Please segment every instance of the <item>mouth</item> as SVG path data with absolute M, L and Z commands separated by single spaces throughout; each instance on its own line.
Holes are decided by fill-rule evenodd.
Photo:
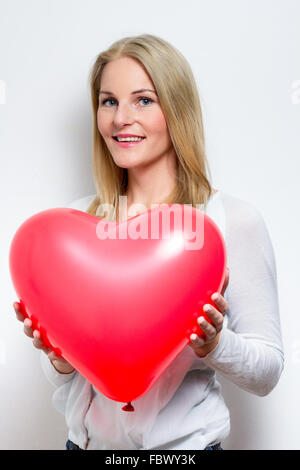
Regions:
M 119 141 L 117 136 L 112 136 L 112 137 L 115 141 L 119 142 L 121 141 Z M 137 136 L 141 139 L 143 140 L 146 138 L 143 136 Z M 127 142 L 133 142 L 131 141 L 124 141 Z M 123 140 L 122 142 L 124 142 Z
M 130 141 L 131 140 L 125 141 L 119 141 L 116 136 L 112 136 L 113 140 L 115 141 L 118 146 L 125 148 L 132 147 L 142 143 L 142 142 L 147 138 L 143 137 L 139 140 L 135 141 L 134 140 Z

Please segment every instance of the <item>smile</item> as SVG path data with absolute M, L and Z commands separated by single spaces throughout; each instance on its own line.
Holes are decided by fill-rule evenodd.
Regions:
M 126 148 L 135 146 L 142 143 L 145 139 L 144 139 L 137 141 L 122 141 L 120 142 L 115 139 L 113 139 L 116 144 L 121 147 Z

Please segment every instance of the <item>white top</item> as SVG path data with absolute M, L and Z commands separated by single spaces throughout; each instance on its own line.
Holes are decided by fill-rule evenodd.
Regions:
M 69 431 L 68 438 L 81 447 L 93 450 L 143 449 L 174 450 L 200 450 L 211 444 L 220 442 L 228 436 L 230 429 L 229 412 L 221 394 L 221 387 L 216 379 L 215 370 L 244 390 L 259 396 L 267 395 L 276 385 L 282 372 L 284 359 L 279 316 L 276 266 L 272 243 L 262 215 L 253 205 L 218 190 L 208 201 L 206 212 L 220 228 L 225 240 L 227 251 L 227 264 L 230 270 L 229 284 L 224 296 L 229 305 L 218 345 L 205 358 L 199 359 L 189 345 L 180 353 L 146 394 L 133 402 L 134 412 L 122 411 L 123 404 L 108 398 L 98 391 L 81 375 L 76 371 L 70 374 L 61 374 L 56 371 L 45 354 L 41 352 L 41 363 L 46 376 L 56 388 L 52 399 L 54 407 L 64 414 Z M 86 211 L 94 196 L 92 195 L 73 202 L 68 207 Z

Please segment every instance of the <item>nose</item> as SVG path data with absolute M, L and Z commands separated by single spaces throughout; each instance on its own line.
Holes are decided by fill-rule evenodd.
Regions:
M 114 119 L 114 123 L 116 128 L 122 127 L 123 126 L 127 124 L 132 124 L 133 121 L 134 123 L 135 115 L 135 111 L 130 104 L 126 103 L 119 103 L 118 107 L 115 108 Z

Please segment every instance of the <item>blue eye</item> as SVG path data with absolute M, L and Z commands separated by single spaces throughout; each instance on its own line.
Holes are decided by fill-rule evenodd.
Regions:
M 151 98 L 147 97 L 139 97 L 139 101 L 148 101 L 150 103 L 154 101 Z M 103 106 L 104 104 L 105 106 L 106 102 L 111 102 L 116 101 L 112 98 L 108 98 L 104 99 L 101 103 Z M 110 107 L 112 106 L 107 106 Z M 141 106 L 144 107 L 146 106 Z
M 150 98 L 145 97 L 140 99 L 143 101 L 147 101 L 151 102 L 154 101 Z
M 106 99 L 102 100 L 102 104 L 103 106 L 106 102 L 110 101 L 114 101 L 111 99 Z

